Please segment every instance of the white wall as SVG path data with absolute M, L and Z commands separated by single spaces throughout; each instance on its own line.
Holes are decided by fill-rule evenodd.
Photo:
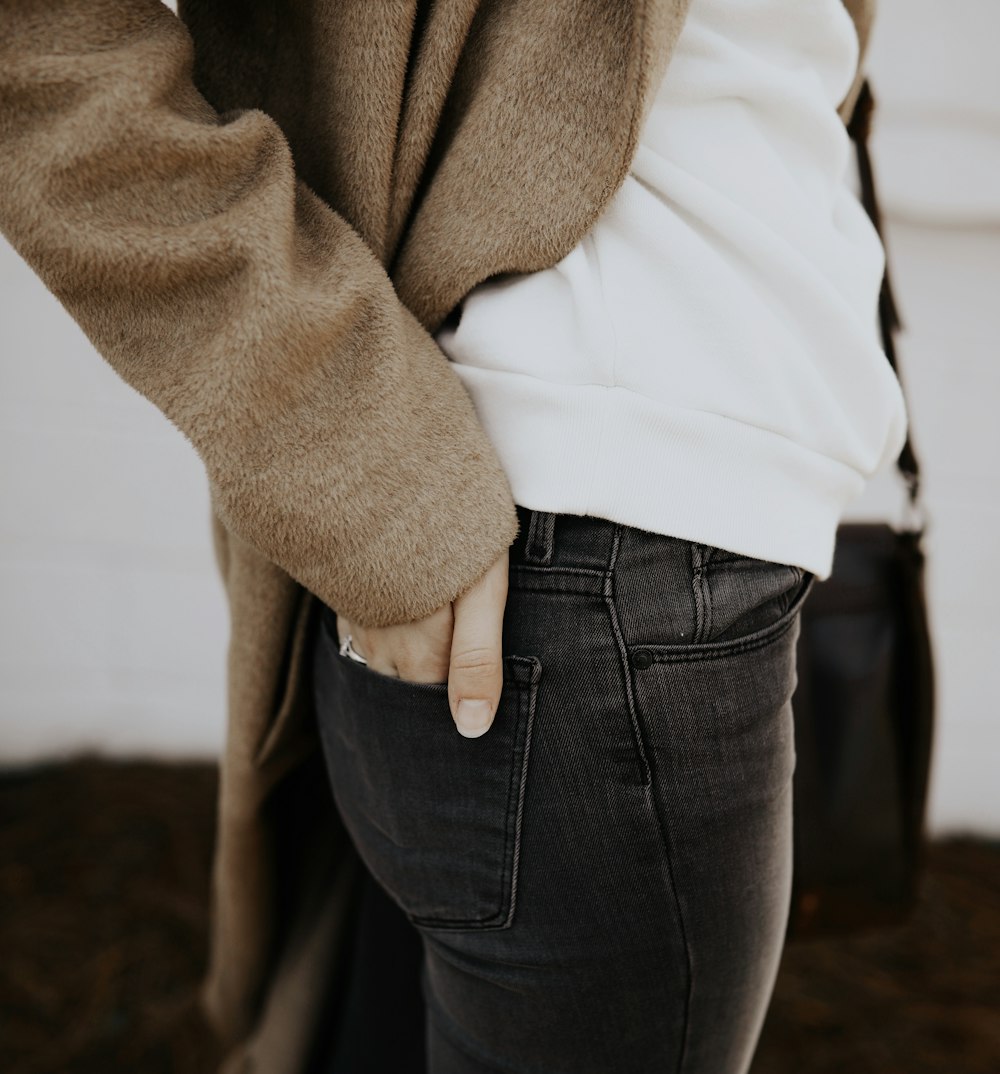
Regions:
M 149 404 L 117 378 L 39 281 L 0 239 L 0 757 L 11 764 L 93 748 L 113 755 L 215 756 L 223 739 L 226 609 L 211 554 L 206 489 L 200 463 L 180 434 Z M 1000 457 L 995 407 L 1000 398 L 1000 365 L 995 361 L 1000 287 L 1000 72 L 989 49 L 1000 33 L 1000 6 L 989 0 L 966 0 L 945 6 L 926 0 L 881 0 L 869 67 L 878 104 L 872 140 L 894 283 L 906 330 L 897 341 L 931 523 L 927 539 L 929 592 L 938 668 L 939 728 L 933 775 L 931 820 L 934 830 L 1000 830 L 1000 809 L 992 769 L 1000 750 L 1000 729 L 994 719 L 1000 630 L 994 610 L 1000 572 L 995 553 L 1000 520 L 992 462 Z M 899 518 L 901 486 L 891 468 L 877 476 L 844 518 Z
M 212 559 L 206 486 L 200 462 L 183 438 L 154 407 L 117 377 L 37 278 L 5 246 L 0 249 L 0 637 L 0 758 L 19 761 L 85 748 L 117 753 L 214 754 L 221 744 L 224 701 L 223 665 L 227 623 L 223 592 Z
M 930 516 L 927 583 L 937 663 L 939 722 L 932 774 L 930 817 L 936 830 L 972 829 L 1000 832 L 1000 796 L 995 770 L 1000 754 L 1000 724 L 995 717 L 1000 679 L 1000 625 L 996 613 L 1000 563 L 1000 481 L 994 469 L 1000 457 L 1000 300 L 1000 74 L 994 47 L 1000 33 L 1000 6 L 991 0 L 959 0 L 946 6 L 931 0 L 880 0 L 869 65 L 877 106 L 871 144 L 882 207 L 888 217 L 886 245 L 904 330 L 897 338 L 898 357 L 909 404 L 913 440 L 923 475 L 923 498 Z M 873 481 L 845 517 L 879 517 L 880 508 L 898 519 L 902 485 L 889 471 Z

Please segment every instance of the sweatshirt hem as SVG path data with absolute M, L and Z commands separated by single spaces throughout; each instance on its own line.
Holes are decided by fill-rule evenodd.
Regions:
M 837 527 L 845 505 L 863 490 L 865 478 L 854 469 L 773 431 L 710 412 L 672 406 L 620 386 L 564 384 L 452 362 L 472 397 L 480 420 L 504 467 L 516 504 L 532 509 L 593 516 L 754 557 L 801 567 L 825 581 L 832 572 Z

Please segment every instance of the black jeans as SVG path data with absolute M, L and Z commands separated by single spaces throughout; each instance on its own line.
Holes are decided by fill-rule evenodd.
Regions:
M 495 722 L 479 739 L 464 739 L 453 726 L 445 684 L 415 684 L 373 670 L 338 652 L 335 613 L 324 607 L 312 672 L 324 755 L 336 804 L 369 875 L 355 937 L 355 970 L 332 1071 L 449 1074 L 739 1074 L 749 1067 L 777 973 L 790 898 L 795 653 L 801 606 L 815 579 L 809 571 L 591 517 L 519 509 L 522 529 L 510 551 L 510 581 L 503 628 L 504 684 Z

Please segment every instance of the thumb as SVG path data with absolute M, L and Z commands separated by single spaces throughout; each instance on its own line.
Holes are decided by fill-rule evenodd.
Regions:
M 508 553 L 506 549 L 501 556 L 478 582 L 453 602 L 454 617 L 448 680 L 451 711 L 459 732 L 466 737 L 478 737 L 489 729 L 498 706 L 503 684 L 502 631 L 508 586 Z

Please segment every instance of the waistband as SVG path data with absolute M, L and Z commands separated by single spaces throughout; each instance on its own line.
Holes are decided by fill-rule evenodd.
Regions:
M 520 566 L 557 569 L 561 568 L 607 572 L 624 551 L 623 545 L 635 552 L 640 545 L 644 551 L 657 550 L 660 555 L 670 559 L 670 553 L 686 562 L 690 561 L 692 542 L 676 537 L 644 531 L 636 527 L 602 518 L 539 510 L 516 504 L 520 531 L 508 551 L 511 567 Z

